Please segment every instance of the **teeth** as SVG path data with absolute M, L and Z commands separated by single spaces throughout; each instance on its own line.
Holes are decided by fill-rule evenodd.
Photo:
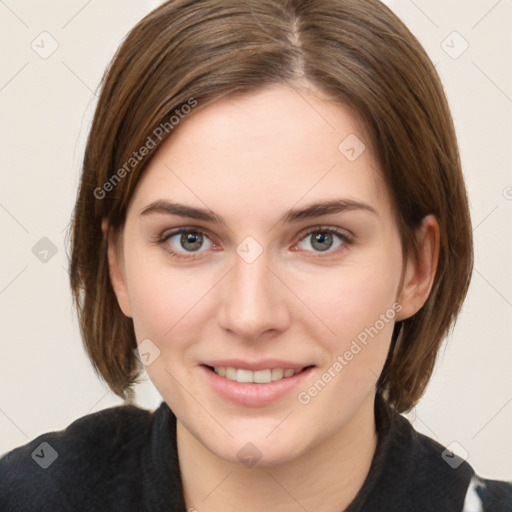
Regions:
M 230 380 L 237 380 L 237 371 L 235 368 L 229 367 L 227 368 L 225 368 L 225 377 Z
M 293 376 L 301 372 L 304 368 L 294 369 L 288 369 L 278 368 L 253 371 L 245 369 L 238 369 L 231 367 L 214 367 L 214 371 L 220 376 L 241 383 L 268 383 L 272 381 L 276 381 Z
M 250 382 L 254 382 L 253 378 L 255 373 L 249 370 L 242 369 L 238 369 L 236 372 L 236 381 L 245 383 Z
M 272 381 L 279 380 L 283 378 L 284 374 L 284 370 L 280 368 L 276 368 L 271 370 L 271 377 Z

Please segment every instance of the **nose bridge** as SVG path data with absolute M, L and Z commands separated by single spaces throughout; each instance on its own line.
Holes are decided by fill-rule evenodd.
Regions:
M 255 338 L 267 331 L 274 330 L 278 331 L 285 329 L 288 319 L 288 313 L 283 295 L 283 291 L 279 289 L 279 282 L 268 267 L 270 262 L 267 254 L 263 251 L 255 257 L 254 251 L 249 259 L 243 250 L 245 245 L 240 244 L 234 257 L 233 268 L 226 280 L 222 306 L 219 313 L 219 321 L 224 328 L 236 333 L 240 336 L 248 339 Z

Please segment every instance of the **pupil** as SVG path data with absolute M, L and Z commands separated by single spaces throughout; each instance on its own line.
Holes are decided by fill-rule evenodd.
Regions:
M 313 247 L 321 251 L 325 251 L 325 250 L 329 249 L 332 244 L 332 235 L 330 234 L 325 234 L 317 233 L 314 237 L 312 243 Z M 317 243 L 320 244 L 326 243 L 327 241 L 327 246 L 323 245 L 317 245 Z
M 202 236 L 197 233 L 183 233 L 181 239 L 181 243 L 184 248 L 194 251 L 200 248 L 202 244 Z

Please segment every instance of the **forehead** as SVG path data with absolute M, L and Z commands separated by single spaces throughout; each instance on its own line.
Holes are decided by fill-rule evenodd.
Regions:
M 145 171 L 133 199 L 134 206 L 139 209 L 148 203 L 160 199 L 179 199 L 195 206 L 221 212 L 227 216 L 236 216 L 243 212 L 258 212 L 261 220 L 267 213 L 269 221 L 294 205 L 332 197 L 341 197 L 351 200 L 362 200 L 373 203 L 386 201 L 385 187 L 372 152 L 369 137 L 363 125 L 349 107 L 326 101 L 318 91 L 310 92 L 281 85 L 275 85 L 254 93 L 227 96 L 204 107 L 199 106 L 174 129 L 172 135 L 161 146 Z M 390 206 L 382 203 L 381 208 Z

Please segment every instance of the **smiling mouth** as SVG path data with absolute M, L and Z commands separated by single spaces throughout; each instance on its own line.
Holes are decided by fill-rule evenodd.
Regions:
M 288 369 L 278 368 L 265 369 L 254 371 L 245 369 L 230 367 L 214 367 L 206 365 L 208 369 L 214 372 L 218 375 L 229 380 L 241 383 L 250 383 L 263 384 L 273 382 L 292 377 L 308 369 L 313 367 L 313 365 L 294 369 L 286 368 Z

